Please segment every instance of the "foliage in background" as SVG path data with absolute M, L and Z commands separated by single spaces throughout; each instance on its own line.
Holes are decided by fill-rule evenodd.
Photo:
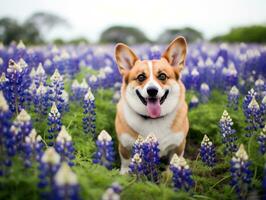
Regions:
M 266 32 L 266 26 L 264 25 L 251 25 L 253 26 L 240 27 L 232 28 L 230 32 L 224 35 L 214 37 L 212 40 L 214 42 L 231 42 L 229 43 L 236 42 L 257 43 L 265 43 L 266 41 L 266 36 L 265 38 Z

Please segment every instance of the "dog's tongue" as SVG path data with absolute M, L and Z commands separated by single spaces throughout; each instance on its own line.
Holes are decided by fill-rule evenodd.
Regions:
M 157 100 L 148 100 L 147 103 L 147 109 L 149 116 L 149 117 L 154 118 L 156 118 L 160 116 L 161 112 L 160 102 L 159 99 L 155 99 Z

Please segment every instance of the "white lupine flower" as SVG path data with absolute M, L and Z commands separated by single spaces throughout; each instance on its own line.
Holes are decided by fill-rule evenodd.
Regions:
M 101 141 L 111 141 L 112 139 L 112 138 L 107 131 L 103 130 L 102 130 L 98 136 L 98 140 Z
M 95 98 L 90 89 L 88 89 L 87 93 L 85 95 L 84 99 L 87 100 L 91 100 L 91 101 L 95 100 Z
M 23 69 L 20 64 L 15 63 L 15 60 L 14 62 L 11 58 L 9 61 L 9 64 L 7 70 L 8 73 L 15 73 L 19 72 L 19 73 L 23 71 Z
M 55 176 L 55 181 L 56 185 L 61 186 L 67 186 L 65 185 L 71 186 L 76 185 L 78 184 L 78 180 L 76 174 L 74 173 L 66 162 L 63 162 L 61 166 Z
M 42 63 L 39 63 L 38 67 L 36 71 L 36 75 L 42 76 L 45 75 L 45 71 L 43 67 Z
M 27 110 L 22 109 L 16 119 L 16 121 L 24 123 L 25 122 L 27 122 L 31 120 L 31 119 L 30 115 L 25 111 Z
M 67 131 L 65 127 L 66 126 L 62 126 L 60 131 L 56 139 L 57 142 L 61 142 L 63 144 L 66 142 L 72 141 L 72 137 L 71 136 Z
M 230 91 L 230 94 L 233 95 L 238 95 L 239 93 L 239 91 L 237 87 L 235 86 L 233 86 Z
M 20 40 L 17 46 L 18 49 L 25 49 L 26 47 L 22 40 Z
M 184 158 L 185 157 L 180 157 L 176 154 L 174 154 L 170 162 L 170 164 L 177 168 L 180 168 L 178 169 L 183 168 L 188 169 L 189 167 L 189 166 Z
M 7 112 L 9 108 L 8 104 L 4 96 L 2 91 L 0 91 L 0 111 L 3 112 Z
M 253 96 L 251 101 L 248 106 L 249 109 L 255 108 L 253 109 L 259 109 L 260 108 L 258 102 L 256 100 L 255 96 Z
M 41 82 L 36 92 L 38 94 L 36 95 L 41 95 L 42 96 L 46 94 L 48 90 L 47 87 L 46 88 L 42 82 Z
M 51 77 L 51 80 L 54 81 L 62 81 L 63 79 L 63 78 L 60 74 L 58 70 L 57 68 Z
M 48 147 L 50 148 L 47 148 L 43 155 L 41 159 L 42 162 L 53 165 L 56 165 L 60 163 L 60 156 L 55 150 L 53 147 Z

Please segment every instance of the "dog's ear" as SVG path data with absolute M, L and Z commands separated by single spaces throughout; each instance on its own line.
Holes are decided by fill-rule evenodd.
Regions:
M 181 36 L 180 36 L 176 38 L 175 38 L 166 49 L 162 56 L 164 58 L 169 62 L 171 66 L 176 67 L 177 67 L 180 72 L 183 68 L 184 68 L 186 55 L 187 53 L 187 44 L 185 38 Z
M 135 63 L 138 59 L 138 58 L 134 52 L 126 45 L 122 43 L 118 43 L 115 47 L 115 58 L 120 72 L 123 76 L 133 67 Z

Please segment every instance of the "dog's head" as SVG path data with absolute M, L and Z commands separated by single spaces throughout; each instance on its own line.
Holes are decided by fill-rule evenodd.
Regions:
M 183 69 L 186 56 L 187 48 L 186 40 L 182 37 L 178 37 L 172 41 L 163 54 L 160 60 L 140 60 L 130 48 L 124 44 L 120 43 L 115 46 L 115 57 L 120 72 L 123 77 L 122 96 L 133 110 L 140 115 L 144 117 L 157 118 L 167 115 L 177 108 L 179 102 L 180 88 L 180 74 L 182 69 Z

